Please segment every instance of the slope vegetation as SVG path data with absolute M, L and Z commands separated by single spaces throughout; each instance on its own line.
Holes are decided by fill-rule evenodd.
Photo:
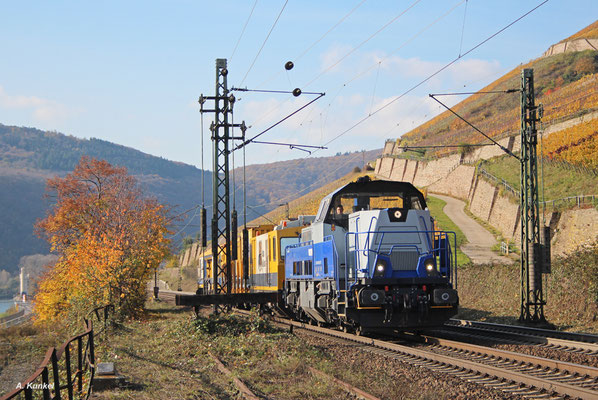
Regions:
M 503 91 L 520 88 L 521 72 L 522 68 L 533 68 L 536 97 L 536 102 L 543 104 L 544 112 L 542 123 L 548 125 L 598 110 L 598 51 L 587 50 L 582 52 L 560 54 L 535 60 L 513 70 L 480 91 Z M 497 93 L 473 95 L 453 107 L 455 111 L 488 135 L 496 139 L 514 135 L 518 132 L 520 125 L 520 96 L 518 91 L 514 93 Z M 404 135 L 400 141 L 400 145 L 446 145 L 473 144 L 488 142 L 485 138 L 451 113 L 447 111 Z M 434 156 L 446 155 L 450 150 L 440 150 Z

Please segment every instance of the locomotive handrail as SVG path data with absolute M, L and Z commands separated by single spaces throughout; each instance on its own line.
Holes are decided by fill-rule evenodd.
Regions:
M 335 266 L 337 266 L 338 259 L 338 255 L 337 248 L 333 235 L 329 235 L 324 237 L 324 241 L 332 241 L 333 256 L 332 267 L 333 265 L 334 276 L 337 288 L 341 289 L 340 288 L 339 284 L 340 286 L 338 275 L 338 271 L 337 273 L 338 268 L 334 267 Z
M 377 233 L 371 230 L 373 222 L 378 220 L 377 216 L 373 216 L 370 220 L 370 222 L 368 228 L 368 235 L 364 244 L 364 245 L 367 249 L 369 247 L 370 239 L 370 233 L 372 232 Z M 359 249 L 359 238 L 357 235 L 356 240 L 356 246 L 357 250 L 354 250 L 358 252 L 363 250 L 360 250 Z M 356 219 L 356 224 L 357 232 L 359 232 L 359 222 L 360 218 L 359 215 Z M 367 255 L 368 254 L 364 251 L 363 251 L 363 255 Z M 359 264 L 359 257 L 357 260 L 357 264 Z M 357 265 L 356 269 L 361 266 Z M 348 247 L 346 247 L 346 250 L 348 250 Z M 348 232 L 346 233 L 350 233 L 352 232 Z
M 427 225 L 424 218 L 420 214 L 419 218 L 422 222 L 425 229 L 426 227 L 426 232 L 430 232 L 427 230 Z M 428 245 L 431 249 L 432 245 L 430 238 L 428 234 L 425 235 L 428 242 Z M 434 227 L 432 227 L 432 231 L 431 232 L 434 233 Z
M 430 233 L 434 234 L 438 233 L 442 239 L 443 235 L 450 245 L 449 233 L 453 236 L 454 252 L 454 259 L 453 252 L 448 251 L 450 264 L 455 266 L 449 268 L 448 277 L 456 287 L 457 281 L 457 256 L 456 233 L 452 231 L 422 230 L 395 230 L 387 231 L 376 232 L 372 231 L 356 232 L 347 232 L 345 235 L 346 247 L 346 259 L 350 260 L 348 241 L 349 235 L 356 236 L 355 244 L 353 252 L 357 255 L 360 253 L 367 255 L 371 253 L 387 255 L 391 254 L 393 249 L 397 247 L 415 247 L 418 253 L 418 258 L 422 255 L 435 253 L 448 250 L 448 247 L 434 247 L 429 243 L 430 250 L 427 252 L 420 252 L 419 247 L 413 244 L 392 244 L 388 253 L 382 251 L 381 247 L 384 239 L 384 235 L 388 233 L 394 234 L 413 233 L 419 234 L 424 233 L 427 238 Z M 373 233 L 381 235 L 380 241 L 376 250 L 367 248 L 363 249 L 359 249 L 359 243 L 358 236 L 364 234 L 369 235 Z M 354 262 L 353 269 L 355 273 L 354 278 L 349 288 L 350 290 L 357 282 L 357 269 L 359 262 L 359 258 Z M 346 270 L 346 289 L 349 282 L 348 275 L 348 264 Z M 370 266 L 368 261 L 368 267 L 367 272 L 371 276 Z

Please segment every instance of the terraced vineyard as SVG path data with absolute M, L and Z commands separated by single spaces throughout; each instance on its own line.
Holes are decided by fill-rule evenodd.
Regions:
M 522 68 L 534 68 L 537 103 L 543 104 L 544 112 L 542 122 L 545 126 L 598 110 L 598 51 L 587 50 L 582 52 L 566 53 L 537 59 L 516 68 L 480 91 L 503 91 L 520 88 L 520 76 Z M 454 110 L 491 137 L 500 138 L 516 134 L 520 126 L 520 105 L 519 92 L 512 93 L 496 93 L 480 95 L 472 95 L 454 107 Z M 400 145 L 441 145 L 485 142 L 485 138 L 463 122 L 447 111 L 404 135 L 400 140 Z M 435 157 L 447 154 L 452 150 L 445 149 L 435 152 Z
M 579 164 L 593 169 L 598 168 L 598 119 L 594 119 L 563 130 L 550 135 L 543 140 L 543 154 L 550 159 L 566 161 L 573 164 Z

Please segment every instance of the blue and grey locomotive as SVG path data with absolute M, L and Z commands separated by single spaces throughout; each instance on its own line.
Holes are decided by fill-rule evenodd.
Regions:
M 358 332 L 394 329 L 411 329 L 439 325 L 457 313 L 459 299 L 456 289 L 456 254 L 450 250 L 456 248 L 454 233 L 436 230 L 422 193 L 410 183 L 370 179 L 367 175 L 331 193 L 321 201 L 315 220 L 301 231 L 301 243 L 285 247 L 285 279 L 283 285 L 283 300 L 288 310 L 300 319 L 321 324 L 330 324 Z

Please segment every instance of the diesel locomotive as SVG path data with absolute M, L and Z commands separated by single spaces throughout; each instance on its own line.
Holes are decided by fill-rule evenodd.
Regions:
M 422 193 L 410 183 L 370 179 L 365 176 L 340 188 L 323 198 L 315 216 L 301 216 L 297 219 L 284 221 L 279 225 L 263 225 L 249 229 L 248 251 L 239 250 L 239 254 L 247 254 L 249 259 L 244 269 L 242 260 L 233 261 L 233 293 L 276 293 L 275 300 L 261 305 L 277 313 L 315 324 L 337 326 L 344 330 L 358 333 L 386 330 L 410 330 L 439 325 L 457 313 L 459 300 L 456 288 L 457 271 L 455 233 L 437 230 Z M 209 293 L 213 283 L 211 269 L 211 255 L 207 253 L 200 259 L 198 292 Z

